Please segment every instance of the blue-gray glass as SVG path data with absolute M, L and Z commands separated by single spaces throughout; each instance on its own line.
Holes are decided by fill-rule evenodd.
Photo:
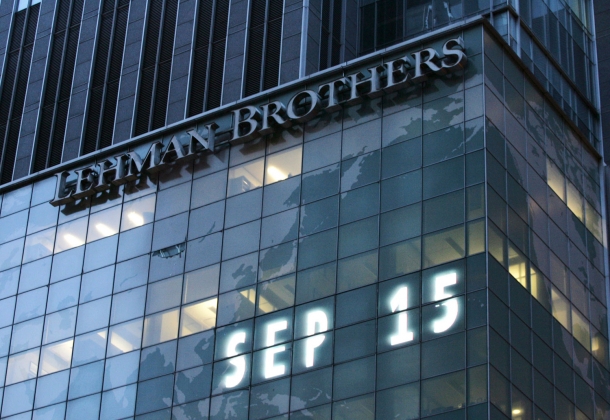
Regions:
M 232 356 L 230 354 L 237 355 L 251 351 L 253 343 L 253 326 L 254 324 L 252 320 L 246 320 L 248 321 L 239 322 L 216 330 L 216 339 L 214 356 L 214 360 L 219 360 Z M 231 339 L 236 334 L 245 334 L 243 339 L 233 347 L 232 352 L 227 349 Z
M 65 416 L 66 402 L 58 404 L 51 406 L 49 406 L 35 410 L 32 414 L 32 420 L 63 420 Z
M 261 214 L 263 189 L 257 189 L 226 199 L 225 222 L 225 228 L 230 228 L 259 218 Z
M 168 375 L 158 378 L 138 383 L 136 413 L 139 414 L 148 412 L 171 406 L 173 391 L 174 375 Z
M 332 367 L 298 375 L 292 376 L 291 391 L 291 411 L 306 409 L 331 402 L 332 398 Z
M 14 296 L 6 299 L 0 300 L 0 328 L 12 324 L 13 320 L 16 299 Z
M 373 215 L 379 212 L 379 184 L 377 183 L 368 186 L 346 192 L 346 193 L 341 194 L 340 213 L 340 223 L 343 224 Z
M 146 296 L 146 314 L 152 313 L 178 306 L 180 305 L 183 287 L 183 283 L 182 276 L 176 276 L 169 279 L 163 280 L 149 284 Z
M 144 308 L 146 297 L 146 287 L 140 287 L 114 295 L 113 299 L 110 323 L 115 324 L 142 316 L 144 315 Z
M 178 406 L 174 406 L 172 410 L 172 414 L 173 418 L 195 418 L 205 420 L 209 420 L 209 407 L 210 399 L 203 399 L 205 400 L 196 401 Z
M 340 164 L 334 164 L 303 175 L 302 178 L 301 197 L 302 203 L 307 203 L 339 193 L 340 175 Z
M 140 351 L 135 351 L 107 359 L 106 362 L 104 374 L 104 382 L 103 389 L 106 390 L 126 385 L 137 381 L 138 377 L 140 357 Z
M 19 293 L 31 290 L 48 284 L 50 275 L 52 258 L 50 256 L 30 263 L 28 264 L 22 265 L 19 286 Z
M 253 317 L 255 308 L 254 301 L 254 288 L 249 288 L 230 292 L 220 295 L 218 301 L 217 324 L 219 326 Z
M 139 380 L 144 380 L 175 372 L 175 365 L 177 346 L 177 340 L 173 340 L 168 342 L 154 346 L 146 348 L 141 351 L 140 368 L 140 373 Z
M 69 392 L 69 398 L 72 399 L 99 392 L 102 390 L 102 386 L 104 367 L 104 361 L 101 361 L 71 369 Z
M 308 172 L 331 164 L 341 160 L 341 132 L 337 132 L 317 140 L 305 143 L 303 150 L 303 172 Z
M 296 303 L 298 304 L 311 301 L 328 296 L 335 293 L 336 285 L 336 263 L 331 263 L 324 265 L 301 271 L 297 273 L 296 288 Z
M 219 232 L 220 233 L 213 234 L 187 242 L 186 260 L 184 270 L 187 272 L 219 262 L 221 254 L 222 246 L 223 234 Z
M 453 335 L 422 343 L 422 352 L 421 368 L 422 378 L 426 378 L 454 371 L 465 368 L 466 363 L 465 352 L 465 346 L 466 338 L 465 333 L 459 333 Z
M 66 420 L 91 420 L 98 419 L 99 415 L 101 394 L 93 394 L 93 395 L 70 401 L 68 403 L 66 411 Z
M 220 280 L 220 285 L 219 289 L 221 293 L 251 285 L 256 283 L 257 280 L 259 255 L 257 251 L 253 253 L 230 260 L 222 262 Z
M 363 186 L 379 180 L 380 166 L 380 159 L 381 155 L 379 151 L 376 151 L 350 159 L 344 160 L 341 164 L 341 191 L 345 191 Z
M 335 341 L 334 362 L 339 363 L 374 354 L 376 350 L 376 322 L 373 320 L 370 321 L 335 330 Z
M 18 189 L 4 194 L 2 202 L 2 207 L 0 216 L 3 217 L 21 210 L 26 208 L 30 205 L 30 201 L 32 193 L 32 187 L 33 186 L 29 185 Z
M 41 345 L 41 341 L 44 321 L 44 317 L 39 317 L 34 319 L 14 325 L 13 328 L 13 332 L 11 340 L 10 353 L 15 353 Z
M 114 293 L 116 293 L 133 288 L 134 287 L 140 286 L 146 283 L 148 274 L 149 256 L 145 255 L 116 265 L 116 269 L 114 277 Z
M 267 249 L 260 252 L 259 269 L 259 281 L 263 281 L 283 275 L 294 272 L 296 269 L 297 245 L 298 241 L 293 241 L 273 247 Z
M 341 226 L 339 230 L 339 253 L 338 257 L 342 258 L 366 251 L 377 248 L 379 244 L 379 218 L 375 216 L 363 220 L 346 225 Z
M 464 157 L 453 159 L 424 168 L 423 173 L 423 193 L 424 199 L 432 197 L 464 187 Z
M 53 258 L 53 265 L 51 275 L 51 282 L 57 281 L 72 277 L 81 274 L 82 270 L 82 263 L 84 256 L 85 246 L 82 246 L 57 254 Z
M 79 276 L 74 278 L 70 279 L 53 284 L 50 286 L 46 312 L 49 313 L 75 305 L 78 303 L 79 289 L 81 286 L 81 280 Z
M 337 232 L 336 228 L 331 230 L 327 231 L 303 238 L 299 241 L 298 260 L 298 270 L 304 269 L 325 263 L 336 259 L 337 239 Z
M 28 217 L 28 213 L 27 209 L 22 211 L 0 219 L 0 238 L 0 242 L 3 243 L 16 239 L 25 235 Z
M 293 209 L 264 218 L 262 221 L 260 247 L 265 248 L 296 239 L 297 239 L 299 222 L 299 214 L 298 209 Z
M 333 351 L 334 335 L 332 331 L 331 332 L 321 333 L 312 337 L 309 337 L 299 340 L 293 342 L 293 351 L 292 372 L 293 376 L 299 373 L 311 371 L 314 367 L 317 368 L 331 365 L 333 362 Z M 308 362 L 308 354 L 310 350 L 311 343 L 310 339 L 317 343 L 321 342 L 315 349 L 313 357 L 313 368 Z
M 374 318 L 376 314 L 377 302 L 377 287 L 372 285 L 337 295 L 336 306 L 336 326 L 339 327 L 369 319 Z
M 84 303 L 90 301 L 109 295 L 113 292 L 114 266 L 110 266 L 91 272 L 82 275 L 80 299 L 80 303 Z M 115 288 L 115 292 L 119 292 L 121 288 Z M 53 291 L 53 285 L 50 290 Z
M 419 418 L 419 382 L 388 389 L 377 393 L 376 398 L 376 418 L 394 418 L 415 419 Z
M 392 178 L 387 179 L 381 182 L 381 211 L 383 212 L 401 207 L 421 201 L 422 195 L 422 172 L 419 170 Z
M 208 397 L 211 391 L 212 369 L 212 364 L 194 368 L 176 373 L 175 377 L 174 398 L 174 405 L 197 400 Z
M 422 340 L 424 341 L 451 334 L 460 331 L 464 330 L 464 296 L 452 298 L 440 302 L 427 305 L 422 308 Z M 457 315 L 453 316 L 454 309 L 457 305 Z M 449 324 L 449 320 L 453 320 L 453 322 Z M 443 322 L 447 319 L 447 323 Z
M 225 206 L 225 201 L 220 201 L 191 211 L 189 220 L 188 231 L 188 238 L 191 239 L 211 234 L 219 231 L 223 229 Z
M 213 360 L 214 344 L 214 331 L 208 331 L 186 337 L 179 340 L 178 345 L 176 368 L 177 370 L 181 370 L 209 363 Z
M 463 223 L 465 214 L 464 205 L 464 192 L 463 190 L 448 194 L 428 200 L 423 202 L 423 234 L 428 233 L 458 224 Z
M 134 384 L 124 387 L 111 390 L 103 393 L 102 397 L 100 418 L 125 418 L 133 415 L 135 407 L 136 395 L 136 390 L 137 386 Z
M 267 333 L 270 324 L 274 324 L 280 322 L 285 322 L 286 328 L 274 333 L 274 344 L 280 344 L 292 340 L 293 336 L 293 308 L 289 308 L 284 310 L 257 317 L 255 323 L 254 350 L 258 350 L 265 347 L 269 347 L 267 340 Z
M 410 206 L 404 207 L 381 214 L 380 219 L 380 245 L 382 246 L 397 242 L 417 236 L 421 235 L 421 223 L 422 215 L 421 204 L 415 204 Z
M 4 271 L 0 273 L 0 298 L 5 298 L 9 296 L 15 295 L 17 292 L 19 281 L 20 271 L 20 267 L 16 267 L 9 270 Z
M 35 380 L 30 380 L 9 386 L 4 389 L 4 399 L 2 409 L 2 416 L 5 417 L 32 409 L 34 401 Z
M 382 157 L 381 176 L 383 179 L 391 177 L 417 169 L 422 166 L 422 142 L 421 138 L 411 139 L 382 149 Z
M 375 357 L 373 356 L 334 366 L 333 391 L 333 399 L 338 400 L 343 399 L 373 391 L 375 387 L 374 382 L 369 379 L 375 377 L 376 368 L 375 363 Z
M 246 390 L 242 391 L 238 391 L 211 398 L 210 406 L 210 420 L 238 420 L 247 418 L 248 414 L 249 396 L 249 392 Z
M 86 245 L 83 269 L 84 272 L 95 270 L 104 266 L 114 263 L 117 255 L 117 246 L 119 238 L 119 235 L 113 235 L 113 236 L 92 242 Z
M 157 207 L 155 213 L 155 220 L 159 220 L 188 210 L 189 206 L 189 201 L 191 190 L 191 183 L 189 182 L 159 192 L 157 198 Z M 192 183 L 195 184 L 198 180 Z
M 233 258 L 256 250 L 259 246 L 260 230 L 261 220 L 255 220 L 255 221 L 238 226 L 224 231 L 224 236 L 222 256 L 223 260 Z
M 80 305 L 78 311 L 76 333 L 78 334 L 98 329 L 107 326 L 109 320 L 111 301 L 111 297 L 108 297 Z
M 226 197 L 227 171 L 220 171 L 220 172 L 197 179 L 193 183 L 192 194 L 190 206 L 191 208 L 195 208 L 212 203 Z
M 378 352 L 393 350 L 398 347 L 414 345 L 420 341 L 420 309 L 416 308 L 405 312 L 401 312 L 378 319 L 378 342 L 377 346 Z M 412 338 L 406 336 L 405 332 L 412 333 Z M 406 320 L 406 331 L 404 330 L 405 318 Z M 398 339 L 395 342 L 395 337 Z
M 76 366 L 94 361 L 103 359 L 106 354 L 106 329 L 97 332 L 93 332 L 76 337 L 74 343 L 72 362 L 72 366 Z
M 152 243 L 152 249 L 153 251 L 166 248 L 184 242 L 187 235 L 187 232 L 189 220 L 189 214 L 185 212 L 172 217 L 167 218 L 160 221 L 155 222 L 154 227 L 154 231 Z
M 279 212 L 293 208 L 300 204 L 301 182 L 301 178 L 297 176 L 278 182 L 265 186 L 263 192 L 263 216 L 267 216 Z
M 420 376 L 420 345 L 414 345 L 383 353 L 378 355 L 377 360 L 377 390 L 389 388 L 411 382 L 419 380 Z
M 252 370 L 252 374 L 251 383 L 254 385 L 268 380 L 268 362 L 269 354 L 273 354 L 273 363 L 275 367 L 282 370 L 282 373 L 274 373 L 274 378 L 284 377 L 290 374 L 290 368 L 292 356 L 292 343 L 288 343 L 262 350 L 253 353 Z
M 290 397 L 290 378 L 280 380 L 271 382 L 261 385 L 252 387 L 250 401 L 249 405 L 250 409 L 249 411 L 251 419 L 260 419 L 283 413 L 288 412 Z
M 228 375 L 232 375 L 235 371 L 236 367 L 231 362 L 231 358 L 214 363 L 213 369 L 212 390 L 212 395 L 215 395 L 229 391 L 225 379 Z M 240 363 L 243 367 L 245 364 L 245 373 L 239 382 L 232 384 L 232 389 L 246 388 L 250 384 L 251 362 L 252 355 L 249 353 L 247 354 L 239 355 Z
M 459 92 L 443 98 L 441 98 L 424 104 L 423 115 L 424 115 L 423 128 L 424 134 L 452 125 L 463 122 L 464 118 L 464 99 L 463 92 Z
M 339 201 L 339 196 L 334 196 L 305 205 L 301 209 L 300 236 L 310 235 L 336 226 L 338 223 Z
M 458 156 L 464 153 L 464 124 L 460 124 L 428 134 L 423 137 L 423 165 L 426 166 Z
M 68 382 L 70 375 L 70 371 L 68 370 L 63 371 L 41 377 L 37 380 L 35 403 L 34 408 L 42 407 L 63 401 L 67 398 L 68 386 Z
M 153 229 L 153 223 L 146 225 L 123 232 L 119 236 L 119 243 L 117 257 L 117 261 L 123 261 L 147 253 L 151 251 L 151 245 Z
M 48 288 L 46 286 L 18 295 L 17 298 L 17 302 L 15 312 L 15 322 L 18 322 L 33 318 L 44 314 L 46 304 Z
M 421 106 L 414 106 L 405 110 L 389 115 L 383 117 L 383 127 L 382 131 L 383 135 L 382 141 L 384 147 L 390 145 L 398 143 L 417 137 L 421 136 L 422 132 L 422 110 Z

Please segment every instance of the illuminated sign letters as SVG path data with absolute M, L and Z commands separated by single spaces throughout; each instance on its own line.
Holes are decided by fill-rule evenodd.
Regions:
M 228 127 L 221 127 L 215 122 L 204 124 L 205 130 L 201 133 L 194 129 L 186 130 L 187 143 L 183 144 L 181 138 L 185 137 L 183 133 L 174 135 L 166 146 L 158 140 L 151 144 L 144 158 L 134 151 L 125 153 L 100 161 L 93 165 L 70 172 L 64 171 L 56 174 L 57 184 L 54 198 L 49 202 L 55 206 L 73 202 L 134 180 L 144 174 L 152 174 L 175 162 L 191 159 L 205 152 L 214 152 L 218 133 L 226 136 L 222 143 L 240 144 L 272 133 L 276 130 L 309 121 L 321 112 L 333 112 L 344 106 L 349 106 L 391 92 L 421 83 L 433 75 L 440 75 L 462 69 L 467 61 L 462 37 L 446 41 L 440 53 L 434 49 L 428 48 L 368 68 L 368 76 L 359 71 L 319 86 L 317 90 L 306 90 L 296 93 L 286 104 L 276 101 L 260 106 L 248 105 L 232 111 L 232 124 Z

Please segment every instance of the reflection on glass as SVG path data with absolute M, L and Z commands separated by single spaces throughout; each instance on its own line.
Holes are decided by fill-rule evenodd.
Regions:
M 121 222 L 121 231 L 124 231 L 141 226 L 154 220 L 154 214 L 156 198 L 156 194 L 153 194 L 128 202 L 124 204 Z
M 552 301 L 552 313 L 555 318 L 569 331 L 571 331 L 570 312 L 570 304 L 567 298 L 562 295 L 558 290 L 553 287 L 551 291 Z
M 574 336 L 587 350 L 591 351 L 591 337 L 589 323 L 585 317 L 578 311 L 572 307 L 572 331 Z
M 260 284 L 258 290 L 258 299 L 257 314 L 267 313 L 286 308 L 294 304 L 295 288 L 295 275 L 290 275 L 279 279 Z
M 215 298 L 209 300 L 187 305 L 182 308 L 180 326 L 180 337 L 186 336 L 213 328 L 214 328 L 216 323 L 217 299 Z
M 146 317 L 144 321 L 144 330 L 143 345 L 144 347 L 177 338 L 178 333 L 179 309 L 175 309 Z
M 39 353 L 39 348 L 38 348 L 22 353 L 10 356 L 8 363 L 8 367 L 6 376 L 5 385 L 8 385 L 36 377 L 38 369 Z
M 429 267 L 437 265 L 464 257 L 465 253 L 464 234 L 464 227 L 460 226 L 455 228 L 449 229 L 436 233 L 425 236 L 423 242 L 423 263 L 424 267 Z
M 520 252 L 513 246 L 509 244 L 508 250 L 509 272 L 524 288 L 528 289 L 527 282 L 527 261 L 524 255 Z
M 45 375 L 69 368 L 72 358 L 73 338 L 65 341 L 43 347 L 41 353 L 39 371 L 39 376 Z
M 72 365 L 76 366 L 97 360 L 103 359 L 105 354 L 106 348 L 107 333 L 106 329 L 101 330 L 89 333 L 76 337 L 75 340 Z
M 31 235 L 26 238 L 23 259 L 23 264 L 52 254 L 53 250 L 53 243 L 55 235 L 55 227 L 47 230 Z
M 301 173 L 302 151 L 302 146 L 298 146 L 293 148 L 276 153 L 269 156 L 267 158 L 265 174 L 265 185 L 271 184 L 283 180 Z
M 142 319 L 137 320 L 114 326 L 110 328 L 108 346 L 108 351 L 107 358 L 118 354 L 125 353 L 140 348 L 140 344 L 142 333 Z
M 576 186 L 569 181 L 567 184 L 567 203 L 568 207 L 580 221 L 584 222 L 584 218 L 583 203 L 584 199 L 582 194 L 578 190 Z
M 561 200 L 565 201 L 565 180 L 563 174 L 551 160 L 547 158 L 547 182 L 549 186 L 557 195 Z
M 87 226 L 88 218 L 84 217 L 61 225 L 57 228 L 57 232 L 54 252 L 57 253 L 76 247 L 83 245 L 85 242 L 85 237 Z
M 116 234 L 119 230 L 119 226 L 121 210 L 121 206 L 115 206 L 115 207 L 90 215 L 90 220 L 87 238 L 87 242 L 91 242 L 96 240 Z
M 260 158 L 248 163 L 243 164 L 233 168 L 229 169 L 229 176 L 227 196 L 231 196 L 263 186 L 264 164 L 264 158 Z

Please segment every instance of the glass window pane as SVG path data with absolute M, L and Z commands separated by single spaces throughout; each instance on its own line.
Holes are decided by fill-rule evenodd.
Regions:
M 295 285 L 295 274 L 264 283 L 258 284 L 258 298 L 257 315 L 276 311 L 294 305 Z
M 23 211 L 0 219 L 0 242 L 3 243 L 24 236 L 26 231 L 26 227 L 28 220 L 28 210 Z M 31 232 L 33 232 L 41 229 L 32 229 Z M 43 226 L 47 228 L 51 226 Z M 46 205 L 44 210 L 47 210 Z
M 464 227 L 460 226 L 455 228 L 445 230 L 437 233 L 426 235 L 423 240 L 423 268 L 430 267 L 461 258 L 465 256 L 465 248 Z
M 140 348 L 142 333 L 142 319 L 138 319 L 127 323 L 116 325 L 110 328 L 109 335 L 107 358 L 119 354 L 128 352 Z
M 218 293 L 218 287 L 220 266 L 217 264 L 190 272 L 185 275 L 185 282 L 182 303 L 189 303 Z
M 15 353 L 40 346 L 44 321 L 44 317 L 40 317 L 35 319 L 17 324 L 14 325 L 11 339 L 10 352 Z
M 427 416 L 461 408 L 465 405 L 465 371 L 460 371 L 455 373 L 427 380 L 422 382 L 421 397 L 421 416 Z
M 61 225 L 57 228 L 57 232 L 55 244 L 55 254 L 84 244 L 87 225 L 88 223 L 88 218 L 84 217 Z
M 121 231 L 123 231 L 138 227 L 151 222 L 154 220 L 154 216 L 156 197 L 155 193 L 132 201 L 124 203 L 121 222 Z
M 182 290 L 182 275 L 149 284 L 147 293 L 146 304 L 146 313 L 152 313 L 180 305 Z
M 76 366 L 94 361 L 103 359 L 105 355 L 107 335 L 107 329 L 96 331 L 75 337 L 72 365 Z
M 55 237 L 55 227 L 47 230 L 30 235 L 26 237 L 23 259 L 23 264 L 52 254 L 54 235 Z
M 87 242 L 91 242 L 99 239 L 117 234 L 119 231 L 119 226 L 121 211 L 121 206 L 115 206 L 115 207 L 90 215 L 89 228 L 87 238 Z
M 216 316 L 218 299 L 214 298 L 209 300 L 183 306 L 181 310 L 180 331 L 180 335 L 181 337 L 214 328 L 216 324 Z
M 145 317 L 144 326 L 143 347 L 174 339 L 177 338 L 178 334 L 179 310 L 176 309 Z
M 78 300 L 80 284 L 80 276 L 50 285 L 49 294 L 46 311 L 48 313 L 63 309 L 77 304 Z
M 264 164 L 264 159 L 261 158 L 229 169 L 228 181 L 227 196 L 231 196 L 257 188 L 263 186 Z
M 374 356 L 335 366 L 334 376 L 333 393 L 334 399 L 341 399 L 369 392 L 374 391 L 374 381 L 370 378 L 374 378 L 376 369 Z
M 302 145 L 267 156 L 265 175 L 265 185 L 271 184 L 283 180 L 301 173 L 302 149 Z
M 384 419 L 400 418 L 406 420 L 416 419 L 419 418 L 419 383 L 406 385 L 390 389 L 377 393 L 376 408 L 376 414 L 377 418 Z
M 10 356 L 8 362 L 7 374 L 6 375 L 5 384 L 8 385 L 28 379 L 36 377 L 38 369 L 39 353 L 40 349 L 38 348 L 32 350 Z
M 330 263 L 325 265 L 316 267 L 297 273 L 296 300 L 297 304 L 307 302 L 328 296 L 335 293 L 336 275 L 336 263 Z
M 39 374 L 40 376 L 52 373 L 69 368 L 71 363 L 72 356 L 73 340 L 70 339 L 65 341 L 43 347 L 41 353 L 40 359 Z
M 43 340 L 43 344 L 51 343 L 74 335 L 74 331 L 76 322 L 76 307 L 72 307 L 46 316 Z
M 388 246 L 380 249 L 379 255 L 380 267 L 380 271 L 379 275 L 381 281 L 419 270 L 421 267 L 421 240 L 417 238 L 412 240 L 407 241 Z

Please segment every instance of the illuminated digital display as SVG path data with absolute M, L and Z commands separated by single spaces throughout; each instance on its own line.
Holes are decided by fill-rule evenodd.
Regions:
M 421 276 L 421 289 L 419 276 L 406 276 L 387 283 L 380 291 L 381 298 L 379 312 L 390 314 L 379 318 L 378 327 L 379 340 L 377 348 L 381 351 L 419 341 L 420 308 L 409 309 L 419 305 L 419 294 L 422 290 L 424 306 L 421 311 L 422 332 L 427 340 L 438 334 L 448 334 L 463 326 L 463 296 L 456 296 L 463 288 L 463 270 L 446 268 Z M 254 383 L 298 372 L 332 363 L 332 353 L 334 300 L 330 298 L 296 308 L 295 317 L 292 308 L 257 319 L 254 346 L 254 354 L 252 379 Z M 216 365 L 224 365 L 224 370 L 215 369 L 215 374 L 224 375 L 218 385 L 225 389 L 231 389 L 248 384 L 248 373 L 249 355 L 242 353 L 251 347 L 251 338 L 246 331 L 245 322 L 222 329 L 217 344 L 222 343 L 221 351 L 228 359 Z M 291 342 L 293 320 L 295 333 L 294 352 Z

